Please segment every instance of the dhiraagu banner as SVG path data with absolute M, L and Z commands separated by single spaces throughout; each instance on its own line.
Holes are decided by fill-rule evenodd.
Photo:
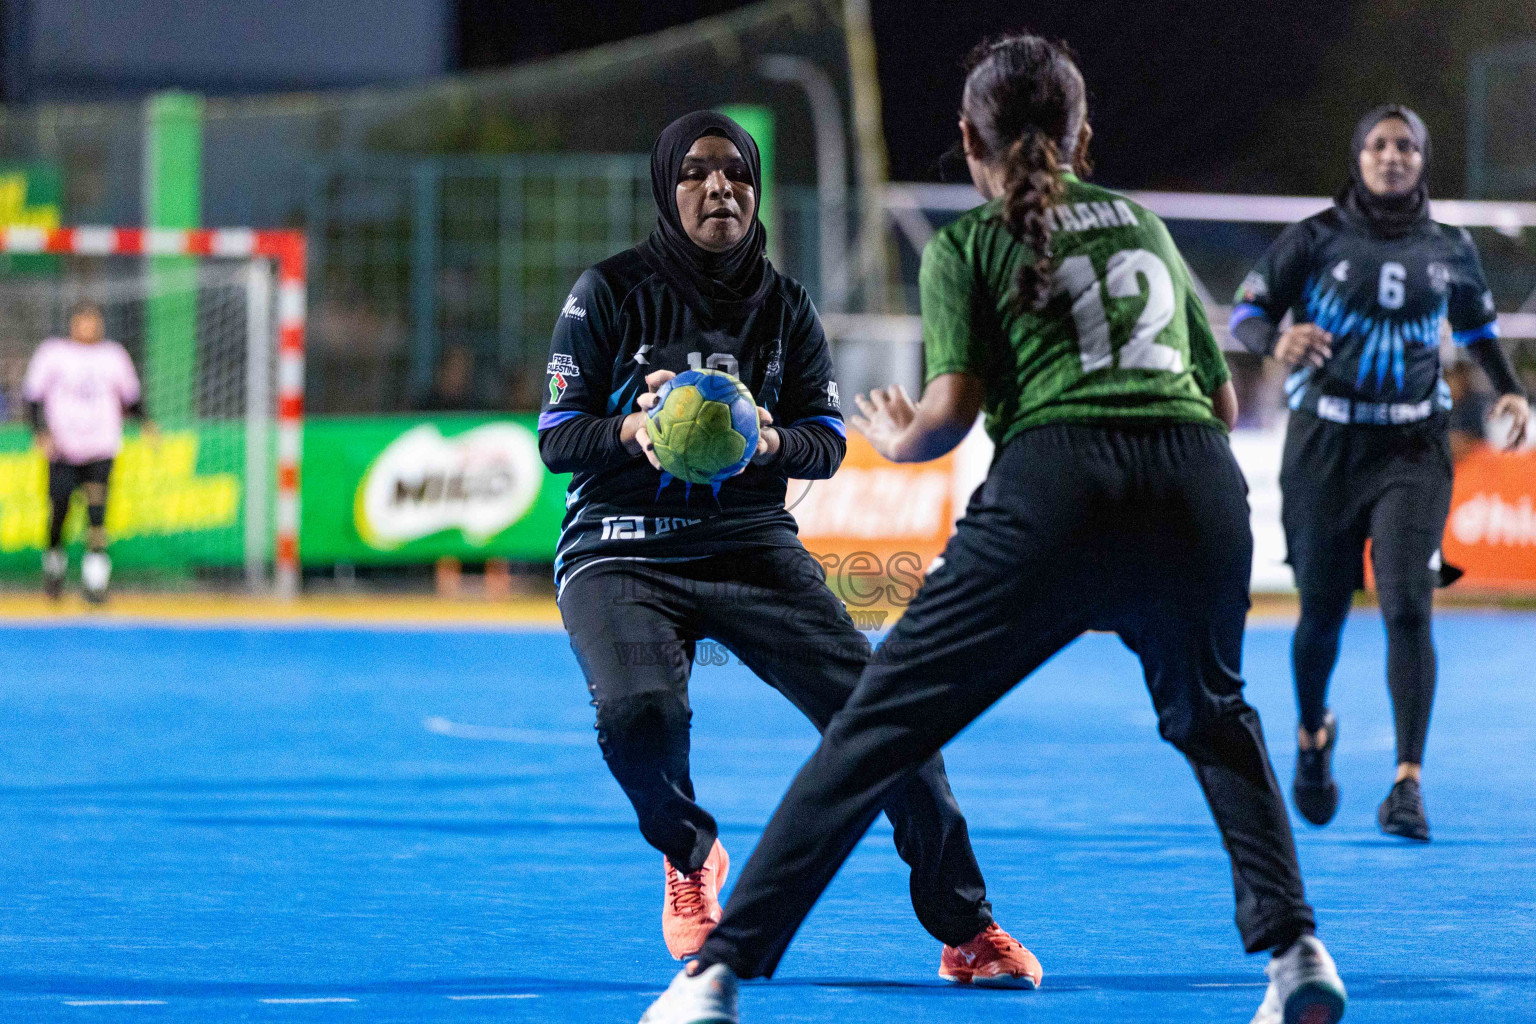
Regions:
M 535 415 L 462 415 L 310 419 L 306 421 L 302 492 L 303 526 L 300 544 L 303 561 L 310 565 L 410 563 L 450 556 L 473 562 L 497 557 L 528 561 L 552 560 L 564 505 L 567 477 L 549 474 L 538 455 Z

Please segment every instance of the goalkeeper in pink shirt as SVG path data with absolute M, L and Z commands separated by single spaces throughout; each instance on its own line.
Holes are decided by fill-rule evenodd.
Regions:
M 128 353 L 119 343 L 105 338 L 105 323 L 99 306 L 84 300 L 71 309 L 69 337 L 45 339 L 31 358 L 24 381 L 23 393 L 35 439 L 49 461 L 49 497 L 51 505 L 48 546 L 43 558 L 44 591 L 55 600 L 62 595 L 68 560 L 62 545 L 63 526 L 73 492 L 84 489 L 88 519 L 87 550 L 81 566 L 86 599 L 98 604 L 105 599 L 112 566 L 106 551 L 105 511 L 111 467 L 121 447 L 124 416 L 143 417 L 140 383 Z

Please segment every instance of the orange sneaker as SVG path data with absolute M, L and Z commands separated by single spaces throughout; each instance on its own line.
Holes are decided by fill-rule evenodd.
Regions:
M 680 960 L 696 955 L 713 929 L 721 921 L 722 911 L 719 901 L 719 892 L 728 875 L 730 863 L 729 856 L 717 839 L 704 865 L 696 872 L 684 875 L 664 856 L 665 890 L 662 920 L 664 938 L 669 951 L 674 958 Z
M 939 977 L 957 984 L 973 984 L 981 986 L 1038 989 L 1043 977 L 1043 971 L 1036 957 L 994 922 L 969 941 L 958 947 L 944 945 L 942 953 Z

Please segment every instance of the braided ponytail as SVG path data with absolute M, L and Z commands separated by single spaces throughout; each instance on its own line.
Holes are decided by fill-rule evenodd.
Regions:
M 1065 154 L 1074 168 L 1086 172 L 1086 86 L 1066 45 L 1023 33 L 983 43 L 969 57 L 961 113 L 986 151 L 982 159 L 1003 169 L 1002 218 L 1012 234 L 1032 251 L 1035 260 L 1022 263 L 1015 277 L 1009 306 L 1018 314 L 1040 310 L 1049 300 L 1052 288 L 1052 221 L 1048 210 L 1062 201 L 1066 189 L 1061 177 Z
M 1016 313 L 1037 311 L 1046 305 L 1052 290 L 1052 270 L 1051 247 L 1053 230 L 1048 208 L 1058 204 L 1065 195 L 1065 186 L 1058 171 L 1059 156 L 1056 143 L 1037 130 L 1014 142 L 1004 156 L 1005 176 L 1002 218 L 1013 234 L 1031 248 L 1036 257 L 1033 263 L 1021 263 L 1016 273 L 1010 304 Z

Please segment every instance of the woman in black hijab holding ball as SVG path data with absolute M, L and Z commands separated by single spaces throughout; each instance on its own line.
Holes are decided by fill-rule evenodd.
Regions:
M 1429 204 L 1430 138 L 1424 122 L 1408 107 L 1386 104 L 1361 119 L 1352 142 L 1351 178 L 1330 209 L 1286 229 L 1241 286 L 1232 320 L 1233 333 L 1250 351 L 1273 356 L 1293 368 L 1285 386 L 1291 410 L 1281 472 L 1284 528 L 1301 601 L 1301 615 L 1293 641 L 1293 664 L 1300 717 L 1294 798 L 1301 813 L 1317 826 L 1331 821 L 1340 798 L 1330 770 L 1338 724 L 1325 702 L 1353 592 L 1363 586 L 1363 554 L 1367 538 L 1387 636 L 1387 678 L 1396 721 L 1398 763 L 1394 783 L 1377 816 L 1383 832 L 1423 842 L 1430 836 L 1420 791 L 1420 773 L 1437 675 L 1431 621 L 1433 589 L 1455 573 L 1442 565 L 1439 548 L 1449 509 L 1452 481 L 1447 416 L 1451 403 L 1440 360 L 1441 327 L 1448 319 L 1454 341 L 1480 363 L 1501 396 L 1494 412 L 1513 421 L 1511 447 L 1523 441 L 1530 412 L 1526 398 L 1498 341 L 1496 310 L 1469 233 L 1431 220 Z M 1294 325 L 1279 329 L 1287 311 Z
M 688 681 L 696 654 L 721 664 L 721 649 L 696 647 L 710 638 L 790 699 L 821 730 L 845 703 L 870 656 L 870 645 L 826 583 L 821 565 L 801 544 L 785 504 L 786 480 L 830 478 L 845 454 L 845 433 L 826 339 L 808 294 L 766 260 L 766 230 L 756 214 L 762 187 L 758 150 L 750 136 L 728 117 L 703 110 L 673 121 L 655 142 L 651 168 L 658 223 L 648 240 L 585 271 L 556 321 L 539 430 L 541 454 L 552 472 L 573 474 L 555 568 L 561 614 L 596 707 L 598 742 L 611 771 L 635 807 L 644 839 L 664 854 L 663 932 L 670 952 L 679 959 L 694 955 L 720 918 L 718 894 L 729 867 L 714 818 L 696 802 L 690 775 Z M 955 981 L 1032 986 L 1039 981 L 1039 963 L 994 922 L 963 817 L 950 791 L 941 758 L 935 755 L 888 803 L 898 851 L 911 867 L 911 895 L 920 922 L 946 946 L 941 973 Z M 717 369 L 738 378 L 755 395 L 763 424 L 756 457 L 715 491 L 668 481 L 646 447 L 645 416 L 663 382 L 688 369 Z

